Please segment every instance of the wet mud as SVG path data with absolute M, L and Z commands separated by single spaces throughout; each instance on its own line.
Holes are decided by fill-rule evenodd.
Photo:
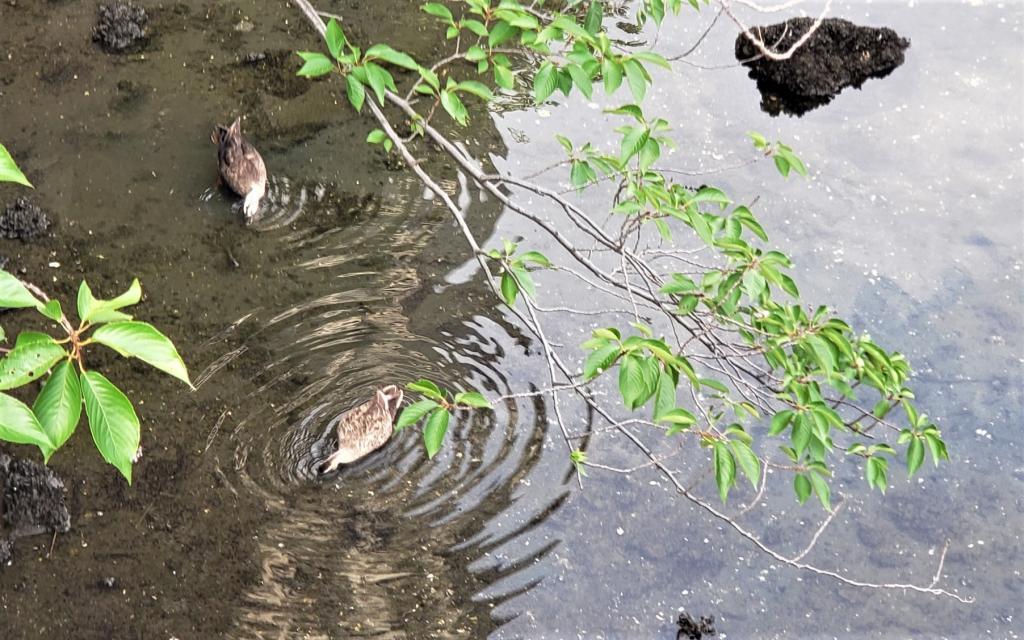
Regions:
M 829 18 L 824 20 L 815 33 L 788 60 L 776 61 L 760 56 L 760 52 L 742 32 L 736 37 L 735 55 L 749 70 L 749 76 L 755 80 L 762 97 L 761 109 L 772 115 L 786 114 L 798 116 L 829 103 L 847 87 L 859 88 L 870 78 L 883 78 L 903 64 L 905 51 L 911 43 L 891 29 L 860 26 L 842 18 Z M 813 25 L 812 18 L 795 18 L 785 22 L 750 29 L 775 51 L 786 51 Z

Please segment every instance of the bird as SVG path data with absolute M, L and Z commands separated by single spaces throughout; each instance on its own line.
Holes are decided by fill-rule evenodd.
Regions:
M 218 146 L 218 167 L 220 177 L 229 188 L 244 199 L 243 209 L 247 223 L 251 221 L 257 213 L 260 201 L 266 193 L 267 173 L 265 163 L 257 150 L 241 133 L 241 119 L 237 117 L 230 126 L 216 125 L 211 135 L 212 142 Z
M 320 465 L 321 474 L 329 473 L 342 464 L 349 464 L 364 457 L 383 446 L 390 438 L 394 429 L 393 424 L 403 398 L 403 391 L 393 384 L 376 389 L 373 399 L 348 411 L 340 417 L 336 430 L 339 448 Z

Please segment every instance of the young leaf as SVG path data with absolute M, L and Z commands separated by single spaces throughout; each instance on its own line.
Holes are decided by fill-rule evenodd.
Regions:
M 449 424 L 450 415 L 446 409 L 439 408 L 431 413 L 423 432 L 423 439 L 428 457 L 432 459 L 440 449 Z
M 42 315 L 56 322 L 59 322 L 63 316 L 61 306 L 59 301 L 55 299 L 51 299 L 39 310 Z
M 750 481 L 752 485 L 755 489 L 760 478 L 761 469 L 759 460 L 747 443 L 740 440 L 730 440 L 729 444 L 732 449 L 734 456 L 738 462 L 741 469 Z
M 364 59 L 371 59 L 376 58 L 403 68 L 411 70 L 418 70 L 419 66 L 412 57 L 407 54 L 398 51 L 386 44 L 375 44 L 368 49 L 364 55 Z
M 417 392 L 432 399 L 440 401 L 444 399 L 444 395 L 436 384 L 429 380 L 421 378 L 415 382 L 408 384 L 407 389 L 411 391 Z
M 342 30 L 336 19 L 331 18 L 328 23 L 326 30 L 325 39 L 331 54 L 336 60 L 340 58 L 346 40 Z
M 93 371 L 87 371 L 82 374 L 81 383 L 82 396 L 91 432 L 97 448 L 106 461 L 117 468 L 131 485 L 132 479 L 132 459 L 139 448 L 140 436 L 140 423 L 132 405 L 127 397 L 122 392 L 100 373 Z
M 454 398 L 454 403 L 475 408 L 491 408 L 491 404 L 483 395 L 478 392 L 473 391 L 471 392 L 465 392 L 457 393 Z
M 446 89 L 440 92 L 440 97 L 442 105 L 448 114 L 457 122 L 464 127 L 468 123 L 468 111 L 464 104 L 454 91 Z
M 79 288 L 77 303 L 77 310 L 81 321 L 93 324 L 131 320 L 131 316 L 117 310 L 137 304 L 141 299 L 142 291 L 138 279 L 133 279 L 132 283 L 125 292 L 110 300 L 103 300 L 95 298 L 86 281 L 83 280 Z
M 726 444 L 720 441 L 716 441 L 713 446 L 714 458 L 715 479 L 719 490 L 720 498 L 724 504 L 727 500 L 728 493 L 735 480 L 735 461 L 729 449 Z
M 74 367 L 68 359 L 56 365 L 33 404 L 33 411 L 47 434 L 55 450 L 61 448 L 74 431 L 80 419 L 82 400 L 80 382 Z
M 171 341 L 150 324 L 143 322 L 132 321 L 109 323 L 96 330 L 91 339 L 109 347 L 126 357 L 135 357 L 176 378 L 191 386 L 186 366 Z
M 346 75 L 346 91 L 348 99 L 357 112 L 360 112 L 365 100 L 365 87 L 355 78 L 353 74 Z
M 660 370 L 655 398 L 655 402 L 653 418 L 656 423 L 668 412 L 675 408 L 676 404 L 676 384 L 671 375 L 666 370 Z
M 13 349 L 0 361 L 0 390 L 13 389 L 24 385 L 43 376 L 56 362 L 67 355 L 63 347 L 55 343 L 51 337 L 44 334 L 37 334 L 33 332 L 24 332 Z M 28 339 L 28 336 L 39 336 L 39 339 Z
M 328 57 L 321 53 L 317 52 L 305 52 L 301 51 L 296 53 L 304 60 L 304 64 L 297 73 L 298 76 L 312 78 L 319 77 L 330 73 L 334 68 L 334 64 Z
M 609 344 L 591 352 L 586 359 L 584 366 L 584 380 L 588 381 L 609 368 L 618 356 L 620 352 L 620 348 L 618 344 Z
M 643 404 L 650 396 L 645 378 L 643 360 L 634 354 L 627 354 L 620 363 L 619 388 L 625 405 L 629 410 L 634 410 Z
M 5 308 L 40 308 L 44 305 L 31 294 L 28 290 L 15 276 L 3 270 L 0 270 L 0 309 Z
M 399 431 L 417 422 L 429 412 L 438 407 L 437 401 L 429 400 L 421 400 L 405 407 L 397 419 L 395 431 Z
M 535 77 L 534 86 L 535 104 L 542 104 L 553 92 L 556 87 L 557 81 L 556 73 L 557 69 L 552 63 L 546 61 L 541 66 Z
M 450 10 L 445 6 L 436 2 L 428 2 L 422 6 L 422 10 L 429 15 L 439 18 L 444 21 L 449 23 L 453 23 L 453 16 Z
M 815 493 L 818 497 L 820 502 L 827 510 L 831 511 L 830 494 L 830 490 L 827 482 L 820 474 L 812 471 L 808 475 L 810 484 L 811 484 Z
M 804 504 L 810 495 L 812 489 L 810 481 L 806 474 L 797 474 L 794 479 L 794 489 L 799 503 Z
M 584 24 L 584 28 L 586 32 L 592 35 L 596 35 L 601 29 L 603 17 L 603 13 L 602 0 L 591 0 Z
M 6 148 L 0 143 L 0 182 L 14 182 L 32 188 L 34 188 L 19 168 Z
M 507 272 L 502 275 L 500 284 L 502 296 L 509 307 L 513 306 L 519 291 L 519 287 L 511 273 Z
M 925 446 L 921 438 L 915 437 L 910 441 L 907 451 L 907 461 L 908 477 L 913 475 L 920 467 L 923 462 L 925 455 Z
M 779 412 L 773 417 L 769 431 L 769 435 L 774 436 L 779 434 L 788 426 L 794 415 L 794 412 L 790 410 L 784 410 Z
M 367 135 L 366 142 L 373 144 L 379 144 L 383 142 L 387 137 L 385 132 L 380 129 L 374 129 Z
M 0 440 L 17 444 L 33 444 L 39 447 L 46 457 L 54 448 L 53 443 L 30 408 L 13 397 L 0 393 Z
M 648 77 L 646 72 L 640 63 L 633 59 L 626 59 L 623 64 L 626 77 L 631 91 L 636 102 L 642 102 L 646 92 L 646 88 Z

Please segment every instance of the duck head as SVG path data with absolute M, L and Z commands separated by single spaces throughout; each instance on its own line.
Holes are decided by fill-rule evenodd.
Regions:
M 216 125 L 211 134 L 211 141 L 220 147 L 228 144 L 230 140 L 237 140 L 241 135 L 241 120 L 239 116 L 230 126 L 226 127 L 220 124 Z
M 403 399 L 403 391 L 395 385 L 388 385 L 384 387 L 376 390 L 375 401 L 381 409 L 389 414 L 392 421 L 396 418 L 398 411 Z

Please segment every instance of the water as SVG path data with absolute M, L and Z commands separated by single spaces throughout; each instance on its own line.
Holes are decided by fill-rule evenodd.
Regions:
M 101 294 L 113 294 L 138 274 L 147 294 L 139 316 L 158 324 L 178 343 L 200 388 L 194 393 L 103 355 L 93 361 L 139 400 L 145 452 L 130 490 L 99 460 L 83 432 L 51 463 L 68 481 L 74 530 L 56 540 L 19 540 L 16 563 L 0 572 L 0 621 L 18 637 L 500 637 L 673 637 L 677 609 L 716 615 L 720 632 L 730 637 L 1015 637 L 1021 616 L 1022 374 L 1021 202 L 1022 197 L 1021 5 L 929 3 L 837 5 L 833 12 L 860 23 L 888 25 L 913 41 L 903 68 L 800 119 L 772 119 L 758 110 L 759 95 L 741 69 L 662 76 L 648 106 L 677 125 L 672 166 L 689 170 L 727 166 L 753 157 L 742 133 L 751 129 L 788 141 L 811 166 L 812 180 L 782 180 L 768 163 L 714 175 L 715 184 L 744 200 L 760 196 L 756 210 L 776 245 L 794 256 L 803 295 L 810 301 L 828 301 L 882 343 L 903 349 L 915 365 L 917 397 L 942 426 L 957 464 L 924 471 L 909 484 L 895 466 L 887 496 L 867 495 L 858 477 L 840 477 L 837 489 L 855 494 L 808 560 L 879 580 L 928 582 L 943 541 L 952 540 L 942 585 L 977 598 L 974 606 L 913 594 L 857 590 L 776 566 L 679 497 L 653 472 L 624 477 L 594 472 L 577 488 L 560 436 L 549 430 L 551 404 L 537 398 L 509 399 L 492 414 L 458 416 L 446 447 L 429 463 L 413 430 L 400 434 L 380 453 L 326 483 L 309 479 L 313 456 L 332 420 L 380 384 L 423 376 L 499 396 L 545 385 L 546 369 L 535 345 L 490 300 L 455 228 L 417 182 L 362 145 L 370 121 L 339 107 L 340 83 L 294 84 L 277 66 L 245 64 L 246 54 L 313 47 L 312 34 L 287 4 L 188 1 L 154 12 L 155 40 L 142 57 L 107 58 L 88 43 L 93 7 L 65 2 L 0 5 L 0 135 L 38 187 L 33 197 L 61 218 L 57 237 L 37 245 L 1 244 L 0 252 L 45 288 L 68 299 L 84 274 Z M 575 98 L 563 105 L 476 118 L 471 143 L 500 166 L 528 175 L 560 156 L 555 130 L 581 141 L 594 134 L 570 110 L 593 108 Z M 244 229 L 227 195 L 213 189 L 216 161 L 208 130 L 238 115 L 263 152 L 274 179 L 262 223 Z M 361 40 L 384 39 L 421 57 L 432 54 L 413 1 L 346 6 L 345 30 Z M 767 509 L 747 515 L 780 547 L 796 549 L 821 516 L 817 507 L 794 505 L 781 481 Z M 480 239 L 529 235 L 518 219 L 473 196 L 467 217 Z M 685 50 L 712 16 L 687 17 L 659 36 L 658 50 L 670 55 Z M 706 64 L 730 62 L 733 30 L 721 23 L 693 59 Z M 611 436 L 593 436 L 588 449 L 612 463 L 630 459 L 630 448 Z M 581 342 L 577 323 L 555 320 L 563 343 Z M 573 429 L 599 424 L 566 403 Z M 556 281 L 541 276 L 541 295 L 563 296 Z M 435 165 L 453 194 L 460 190 L 457 174 Z M 681 463 L 701 470 L 701 452 Z

